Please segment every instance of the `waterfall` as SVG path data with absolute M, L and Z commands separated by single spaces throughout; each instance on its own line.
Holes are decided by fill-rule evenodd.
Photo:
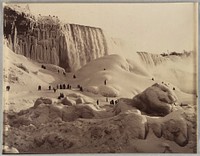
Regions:
M 153 54 L 145 52 L 137 52 L 137 53 L 140 57 L 142 61 L 143 62 L 144 62 L 147 67 L 153 67 L 163 63 L 164 62 L 168 60 L 168 58 L 166 58 L 158 54 Z
M 13 8 L 9 8 L 7 5 L 4 9 L 6 15 L 4 19 L 4 31 L 5 38 L 6 36 L 9 41 L 10 45 L 14 46 L 14 52 L 28 57 L 33 60 L 40 62 L 58 65 L 63 68 L 68 72 L 77 70 L 87 63 L 97 58 L 104 56 L 108 53 L 106 40 L 102 29 L 98 28 L 80 25 L 74 24 L 65 24 L 60 21 L 57 17 L 53 16 L 40 16 L 36 19 L 31 15 L 28 16 L 22 13 L 20 13 Z M 11 44 L 9 36 L 14 39 Z M 19 19 L 15 23 L 15 18 Z M 12 27 L 13 23 L 15 27 Z
M 60 64 L 61 67 L 64 67 L 69 66 L 70 69 L 76 70 L 87 63 L 97 58 L 107 55 L 107 46 L 105 38 L 103 32 L 100 28 L 96 28 L 92 27 L 78 25 L 72 24 L 65 24 L 63 32 L 64 36 L 65 43 L 61 46 L 62 48 L 60 56 L 61 56 L 63 61 Z M 66 55 L 62 53 L 66 53 L 68 55 Z M 68 60 L 68 62 L 67 62 L 63 60 Z

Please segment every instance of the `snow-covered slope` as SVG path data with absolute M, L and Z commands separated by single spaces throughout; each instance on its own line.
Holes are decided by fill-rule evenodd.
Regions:
M 106 56 L 93 61 L 83 67 L 75 73 L 76 77 L 77 78 L 70 82 L 70 83 L 83 85 L 85 89 L 94 93 L 99 93 L 106 96 L 109 95 L 114 97 L 119 96 L 126 96 L 131 97 L 135 95 L 143 90 L 148 86 L 152 85 L 153 83 L 150 76 L 146 70 L 141 66 L 133 61 L 128 60 L 121 56 L 112 54 L 114 55 L 112 55 Z
M 150 72 L 137 60 L 127 59 L 119 55 L 108 55 L 92 61 L 83 67 L 75 73 L 63 74 L 64 69 L 55 65 L 50 64 L 41 64 L 14 52 L 4 45 L 4 120 L 4 140 L 3 144 L 5 153 L 14 152 L 27 153 L 25 152 L 44 153 L 50 153 L 54 152 L 63 153 L 78 153 L 117 152 L 122 153 L 127 152 L 171 152 L 187 152 L 191 153 L 196 151 L 196 144 L 195 140 L 196 132 L 196 96 L 184 93 L 175 86 L 177 89 L 171 92 L 174 86 L 166 82 L 161 85 L 156 85 L 152 86 L 155 82 L 162 83 L 162 80 L 156 78 L 152 79 Z M 155 116 L 155 114 L 161 115 L 157 108 L 166 104 L 174 105 L 170 111 L 165 111 L 165 117 Z M 72 89 L 58 89 L 54 94 L 53 90 L 48 90 L 49 84 L 53 87 L 64 83 L 72 85 Z M 119 101 L 116 106 L 110 105 L 110 99 Z M 145 107 L 141 109 L 134 101 L 139 99 L 141 104 Z M 65 99 L 58 99 L 59 93 L 64 93 Z M 83 86 L 83 92 L 79 91 L 78 84 Z M 10 91 L 6 91 L 5 85 L 10 85 Z M 130 97 L 130 99 L 120 100 L 119 97 Z M 42 88 L 40 92 L 37 89 L 39 84 Z M 105 96 L 108 96 L 108 101 L 105 100 Z M 172 99 L 176 94 L 178 98 Z M 46 69 L 40 67 L 45 65 Z M 74 74 L 77 78 L 72 78 Z M 105 85 L 103 80 L 107 80 Z M 177 102 L 176 107 L 173 102 Z M 185 105 L 181 108 L 181 103 Z M 151 108 L 147 107 L 148 103 Z M 97 99 L 99 102 L 97 106 Z M 147 145 L 151 143 L 150 147 Z
M 146 67 L 146 64 L 141 60 L 137 54 L 134 54 L 136 57 L 127 59 L 124 56 L 113 54 L 92 61 L 83 67 L 75 73 L 76 77 L 77 78 L 70 82 L 74 84 L 79 84 L 84 86 L 86 90 L 95 93 L 99 93 L 105 96 L 109 94 L 113 96 L 131 97 L 141 92 L 146 88 L 150 86 L 156 82 L 166 84 L 172 88 L 187 93 L 192 94 L 196 94 L 197 88 L 195 87 L 196 83 L 196 73 L 192 63 L 192 58 L 178 58 L 174 61 L 170 59 L 166 59 L 165 62 L 160 63 L 162 64 L 155 65 L 152 67 Z M 104 84 L 106 80 L 106 85 Z

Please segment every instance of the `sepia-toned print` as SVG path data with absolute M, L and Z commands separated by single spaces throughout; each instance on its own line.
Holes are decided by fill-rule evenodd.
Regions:
M 194 3 L 3 3 L 3 10 L 3 58 L 3 153 L 36 154 L 71 153 L 197 153 L 197 74 L 198 62 L 197 31 L 198 23 L 197 18 L 198 4 Z

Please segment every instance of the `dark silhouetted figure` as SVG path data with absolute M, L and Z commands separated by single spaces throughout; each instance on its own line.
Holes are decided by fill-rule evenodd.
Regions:
M 97 100 L 97 105 L 99 105 L 99 100 Z
M 173 87 L 173 90 L 175 90 L 175 87 Z
M 64 77 L 66 74 L 64 71 L 63 73 Z
M 64 83 L 63 85 L 63 89 L 66 89 L 66 85 Z
M 115 105 L 119 102 L 116 100 L 115 103 Z
M 51 90 L 51 86 L 49 86 L 49 90 Z
M 106 96 L 106 102 L 108 102 L 108 98 Z
M 60 97 L 64 98 L 64 94 L 62 93 L 60 93 Z
M 110 104 L 114 105 L 114 100 L 112 100 L 111 99 Z
M 74 80 L 76 77 L 76 75 L 73 75 Z
M 70 89 L 70 85 L 68 83 L 67 88 L 68 89 Z
M 6 91 L 9 91 L 10 90 L 10 86 L 6 86 Z
M 162 84 L 164 83 L 163 81 Z
M 57 85 L 57 89 L 59 89 L 59 85 Z
M 59 99 L 64 98 L 64 94 L 62 93 L 61 92 L 58 98 Z
M 105 67 L 104 70 L 106 70 Z
M 154 81 L 154 78 L 152 78 L 152 81 Z
M 61 92 L 58 98 L 59 99 L 64 98 L 64 94 L 62 93 Z
M 73 87 L 70 85 L 69 88 L 70 89 Z
M 62 89 L 62 85 L 60 83 L 60 89 Z
M 56 88 L 53 88 L 54 94 L 56 92 Z
M 47 68 L 43 65 L 41 65 L 41 68 L 45 69 Z
M 107 80 L 104 80 L 104 85 L 108 84 L 107 83 Z
M 39 84 L 38 89 L 39 90 L 41 90 L 41 86 Z
M 77 88 L 80 88 L 82 86 L 78 85 L 77 84 Z
M 83 88 L 84 87 L 80 86 L 80 91 L 83 92 Z
M 58 72 L 59 74 L 59 69 Z

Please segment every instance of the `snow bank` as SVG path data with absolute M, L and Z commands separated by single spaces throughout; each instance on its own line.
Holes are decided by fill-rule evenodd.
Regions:
M 8 121 L 7 121 L 10 126 L 7 130 L 5 135 L 6 145 L 13 145 L 21 153 L 27 153 L 25 152 L 33 153 L 37 152 L 42 153 L 49 153 L 53 152 L 60 153 L 70 153 L 74 152 L 79 153 L 79 152 L 83 153 L 112 152 L 120 152 L 129 144 L 129 140 L 136 139 L 145 139 L 148 131 L 147 126 L 147 121 L 146 117 L 142 115 L 135 112 L 130 112 L 120 113 L 119 115 L 112 117 L 100 119 L 95 119 L 95 114 L 98 113 L 88 105 L 81 104 L 73 106 L 66 106 L 58 103 L 46 104 L 41 103 L 35 107 L 32 107 L 26 110 L 21 111 L 18 113 L 7 114 Z
M 161 115 L 161 116 L 169 114 L 172 111 L 173 105 L 177 100 L 177 96 L 175 94 L 171 89 L 164 85 L 156 83 L 152 86 L 148 88 L 143 92 L 134 97 L 132 101 L 133 105 L 134 106 L 144 112 L 151 114 L 157 115 Z
M 160 118 L 148 118 L 148 123 L 150 127 L 153 131 L 156 136 L 160 138 L 161 137 L 163 137 L 168 140 L 176 142 L 179 146 L 183 146 L 182 147 L 187 145 L 189 141 L 189 135 L 188 131 L 189 129 L 188 125 L 189 126 L 185 118 L 183 117 L 181 112 L 184 112 L 180 110 L 178 111 L 176 111 L 164 117 Z

